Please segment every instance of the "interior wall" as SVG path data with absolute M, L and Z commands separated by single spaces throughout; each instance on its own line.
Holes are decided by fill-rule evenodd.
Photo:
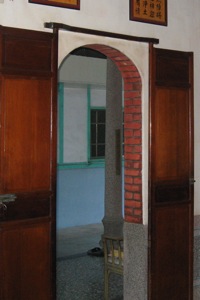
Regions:
M 60 85 L 59 92 L 59 127 L 61 127 L 59 131 L 58 159 L 57 178 L 57 229 L 96 223 L 101 223 L 104 215 L 105 168 L 104 163 L 98 164 L 94 161 L 91 161 L 89 155 L 89 134 L 88 130 L 89 118 L 89 112 L 92 107 L 99 107 L 106 108 L 106 60 L 93 58 L 83 57 L 72 55 L 66 58 L 59 69 L 59 79 Z
M 57 177 L 57 229 L 65 228 L 68 227 L 85 225 L 90 224 L 101 223 L 104 215 L 104 188 L 105 184 L 104 167 L 100 168 L 82 169 L 72 169 L 58 170 Z

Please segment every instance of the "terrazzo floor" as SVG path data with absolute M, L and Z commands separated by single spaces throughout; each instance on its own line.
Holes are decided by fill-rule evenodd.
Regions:
M 92 257 L 87 255 L 87 251 L 95 247 L 99 247 L 99 243 L 103 230 L 103 224 L 91 224 L 93 225 L 80 226 L 59 230 L 57 233 L 57 300 L 104 300 L 103 290 L 104 286 L 103 269 L 103 257 Z M 110 300 L 123 300 L 123 289 L 122 276 L 113 274 L 111 274 L 110 293 Z M 200 300 L 200 287 L 194 287 L 194 295 L 193 300 Z
M 84 226 L 68 228 L 57 232 L 57 300 L 104 300 L 104 257 L 92 257 L 87 255 L 87 251 L 95 247 L 100 247 L 99 243 L 103 230 L 103 224 L 93 224 Z M 110 300 L 123 300 L 123 280 L 122 276 L 115 274 L 111 274 L 110 279 Z

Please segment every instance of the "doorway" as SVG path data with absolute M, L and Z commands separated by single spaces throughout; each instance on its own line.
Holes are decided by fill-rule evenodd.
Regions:
M 1 288 L 0 294 L 3 299 L 16 298 L 17 293 L 21 299 L 35 299 L 36 295 L 41 299 L 55 298 L 54 282 L 55 266 L 53 259 L 54 255 L 52 246 L 54 242 L 55 206 L 55 180 L 56 102 L 55 88 L 54 83 L 57 71 L 56 58 L 57 40 L 53 34 L 16 29 L 10 29 L 1 27 L 2 47 L 5 51 L 4 62 L 2 73 L 2 104 L 1 119 L 2 123 L 1 142 L 6 147 L 2 147 L 1 158 L 2 189 L 1 194 L 17 192 L 18 198 L 16 202 L 0 206 L 9 208 L 2 213 L 1 228 L 1 242 L 5 246 L 1 248 L 1 278 L 5 284 Z M 189 274 L 187 284 L 185 278 L 178 281 L 187 291 L 180 288 L 182 294 L 192 293 L 192 249 L 193 221 L 192 177 L 187 178 L 188 174 L 193 176 L 193 165 L 192 148 L 193 144 L 192 136 L 193 132 L 192 121 L 192 94 L 193 89 L 192 76 L 192 54 L 160 50 L 151 54 L 152 78 L 157 80 L 151 82 L 151 90 L 155 99 L 152 111 L 156 117 L 160 117 L 158 122 L 153 118 L 155 128 L 160 135 L 152 136 L 157 138 L 157 142 L 153 144 L 152 158 L 166 157 L 169 152 L 165 150 L 172 144 L 162 135 L 163 129 L 167 125 L 169 129 L 178 125 L 179 131 L 174 130 L 170 140 L 179 151 L 182 146 L 184 150 L 180 156 L 178 151 L 174 151 L 178 158 L 178 164 L 172 164 L 170 169 L 167 160 L 159 159 L 152 169 L 156 185 L 153 185 L 152 202 L 154 211 L 151 228 L 154 239 L 152 255 L 152 275 L 155 275 L 154 270 L 158 271 L 154 277 L 155 290 L 157 299 L 163 298 L 166 285 L 159 282 L 163 269 L 157 258 L 157 254 L 168 254 L 169 259 L 174 258 L 168 270 L 167 260 L 162 260 L 167 271 L 173 271 L 174 263 L 180 262 L 181 269 L 176 266 L 177 272 L 182 276 Z M 110 47 L 95 44 L 88 46 L 104 52 L 121 68 L 126 68 L 122 72 L 126 87 L 125 94 L 125 214 L 126 226 L 134 225 L 131 232 L 126 232 L 125 243 L 129 260 L 124 260 L 125 267 L 134 273 L 136 263 L 147 257 L 147 246 L 145 232 L 141 230 L 142 219 L 141 140 L 142 127 L 141 104 L 141 80 L 137 70 L 127 57 L 121 52 Z M 141 272 L 137 278 L 133 278 L 129 275 L 124 291 L 129 293 L 129 300 L 132 286 L 136 287 L 132 294 L 142 291 L 143 299 L 147 296 L 145 289 L 147 281 L 143 281 L 147 271 L 145 261 Z M 158 183 L 157 179 L 162 179 L 163 171 L 174 171 L 174 166 L 184 172 L 178 172 L 181 177 L 176 185 L 170 184 L 166 187 L 166 181 Z M 170 107 L 175 105 L 176 114 L 165 114 L 163 119 L 159 112 L 165 112 L 164 103 L 171 113 Z M 172 243 L 168 238 L 168 249 L 165 245 L 167 234 L 174 225 L 178 229 L 170 236 Z M 177 246 L 175 232 L 178 232 L 184 247 Z M 186 256 L 191 260 L 186 267 L 188 273 L 182 271 Z M 173 250 L 182 249 L 182 255 L 177 251 L 177 261 L 172 254 Z M 175 295 L 180 294 L 178 288 L 174 286 Z M 165 213 L 166 204 L 171 206 L 166 210 L 171 214 Z M 167 276 L 174 282 L 177 277 Z M 13 251 L 13 245 L 17 245 L 17 251 Z M 141 67 L 143 77 L 146 69 Z M 144 59 L 148 56 L 146 51 L 144 56 L 140 55 Z M 180 138 L 174 139 L 174 132 Z M 170 196 L 171 204 L 167 199 L 166 195 Z M 166 115 L 171 117 L 166 123 Z M 160 162 L 164 163 L 165 168 L 160 166 Z M 180 143 L 182 138 L 186 147 Z M 164 143 L 160 146 L 160 137 Z M 137 243 L 131 244 L 137 237 Z M 165 229 L 164 233 L 157 229 Z M 141 244 L 141 236 L 145 242 Z M 173 222 L 168 222 L 170 216 Z M 51 61 L 56 62 L 52 67 Z M 188 157 L 192 159 L 188 164 Z M 160 243 L 158 236 L 164 243 Z M 184 237 L 187 230 L 187 239 Z M 181 110 L 177 109 L 179 103 Z M 177 205 L 177 210 L 172 209 Z M 191 172 L 188 173 L 188 165 Z M 19 271 L 23 276 L 19 277 Z M 180 163 L 183 158 L 184 164 Z M 185 196 L 189 196 L 189 201 Z
M 121 61 L 117 63 L 124 81 L 124 103 L 127 102 L 124 106 L 124 151 L 127 159 L 125 163 L 126 175 L 126 179 L 124 183 L 123 183 L 126 191 L 127 203 L 126 208 L 131 205 L 131 200 L 130 196 L 132 193 L 132 199 L 134 202 L 134 197 L 136 197 L 135 201 L 137 202 L 136 212 L 134 222 L 136 219 L 141 222 L 142 218 L 142 214 L 137 212 L 142 208 L 137 204 L 140 203 L 139 195 L 141 191 L 141 159 L 142 161 L 141 148 L 141 79 L 138 72 L 136 68 L 128 58 L 122 54 L 117 50 L 107 47 L 107 50 L 111 58 L 114 57 L 112 60 L 116 63 L 120 57 Z M 135 179 L 135 184 L 136 190 L 134 190 L 134 196 L 132 190 L 133 176 Z M 131 173 L 134 168 L 135 172 L 134 175 Z M 96 50 L 93 44 L 92 49 L 94 48 L 96 53 L 96 51 Z M 105 46 L 103 46 L 104 50 L 105 52 Z M 128 216 L 129 220 L 130 222 L 130 216 Z M 90 50 L 92 48 L 86 48 Z M 119 55 L 116 57 L 117 53 Z M 131 124 L 134 123 L 134 126 Z

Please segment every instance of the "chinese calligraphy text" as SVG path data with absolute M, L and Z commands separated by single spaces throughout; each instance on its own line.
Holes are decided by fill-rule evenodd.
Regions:
M 167 25 L 167 0 L 130 0 L 130 20 L 143 22 L 161 25 Z

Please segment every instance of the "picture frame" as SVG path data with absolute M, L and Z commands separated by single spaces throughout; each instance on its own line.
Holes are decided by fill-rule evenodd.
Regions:
M 131 2 L 129 3 L 130 9 L 130 20 L 140 22 L 153 24 L 158 25 L 167 26 L 167 0 L 128 0 Z
M 46 5 L 54 6 L 59 7 L 74 9 L 80 10 L 80 0 L 29 0 L 29 3 L 39 4 Z

